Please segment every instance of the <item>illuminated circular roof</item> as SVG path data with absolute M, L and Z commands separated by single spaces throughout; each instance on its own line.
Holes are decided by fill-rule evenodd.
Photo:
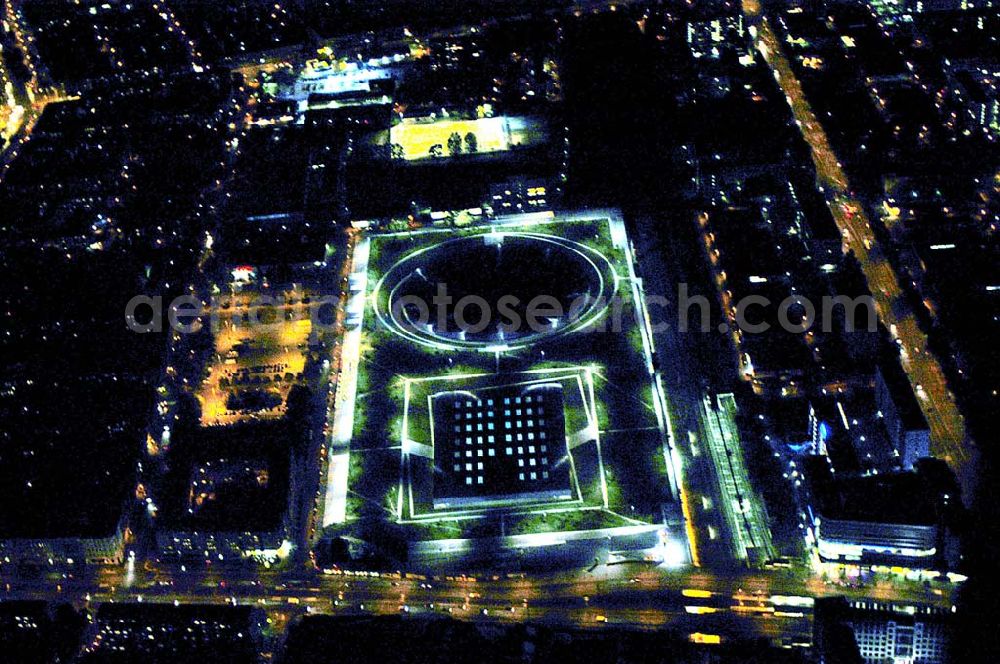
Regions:
M 500 232 L 456 238 L 408 254 L 392 266 L 375 287 L 375 313 L 380 322 L 399 335 L 416 342 L 441 349 L 471 349 L 493 352 L 527 347 L 547 337 L 574 332 L 593 322 L 607 307 L 615 289 L 615 272 L 609 260 L 600 252 L 584 244 L 557 236 L 523 232 Z

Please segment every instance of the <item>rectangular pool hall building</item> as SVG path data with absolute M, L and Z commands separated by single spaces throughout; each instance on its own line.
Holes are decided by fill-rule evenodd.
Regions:
M 561 384 L 543 384 L 482 389 L 477 391 L 458 390 L 432 394 L 432 435 L 434 450 L 433 504 L 435 509 L 462 508 L 481 508 L 529 503 L 566 501 L 572 499 L 571 466 L 565 431 L 563 390 Z

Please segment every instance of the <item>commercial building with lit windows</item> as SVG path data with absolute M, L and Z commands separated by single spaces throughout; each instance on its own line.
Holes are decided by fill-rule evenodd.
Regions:
M 481 507 L 498 504 L 570 500 L 572 493 L 563 411 L 563 393 L 561 385 L 543 385 L 521 388 L 513 387 L 476 393 L 460 391 L 440 393 L 432 397 L 436 471 L 433 492 L 435 509 L 461 507 Z
M 819 662 L 861 661 L 867 664 L 942 664 L 949 661 L 949 646 L 951 641 L 952 615 L 948 610 L 938 607 L 860 599 L 849 601 L 840 597 L 817 600 L 815 615 L 815 648 Z
M 948 494 L 940 495 L 923 472 L 908 472 L 838 477 L 828 458 L 820 456 L 805 460 L 804 467 L 809 493 L 808 512 L 814 531 L 818 555 L 824 561 L 866 565 L 875 564 L 904 565 L 915 568 L 931 568 L 937 563 L 943 534 L 941 513 Z

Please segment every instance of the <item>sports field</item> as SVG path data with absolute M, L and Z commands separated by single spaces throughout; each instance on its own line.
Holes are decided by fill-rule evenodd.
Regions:
M 417 160 L 431 157 L 431 149 L 436 145 L 441 145 L 441 156 L 449 156 L 448 139 L 454 132 L 463 138 L 463 152 L 466 147 L 465 140 L 468 133 L 476 135 L 477 153 L 485 153 L 505 151 L 518 144 L 534 142 L 539 132 L 534 122 L 527 118 L 511 117 L 494 117 L 473 120 L 460 120 L 444 119 L 433 122 L 404 122 L 391 128 L 390 133 L 390 142 L 402 146 L 404 160 Z

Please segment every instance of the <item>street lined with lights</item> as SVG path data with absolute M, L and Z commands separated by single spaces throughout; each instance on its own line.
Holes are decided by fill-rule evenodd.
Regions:
M 845 242 L 858 258 L 878 307 L 879 316 L 904 348 L 903 363 L 914 391 L 926 395 L 918 401 L 931 428 L 935 454 L 948 461 L 958 476 L 967 495 L 972 495 L 976 453 L 966 435 L 964 421 L 939 363 L 929 346 L 928 339 L 910 308 L 896 275 L 884 253 L 876 249 L 876 239 L 862 203 L 853 199 L 847 177 L 830 146 L 823 128 L 813 113 L 778 39 L 766 18 L 759 18 L 759 7 L 745 2 L 744 11 L 753 22 L 758 50 L 772 69 L 776 80 L 782 88 L 804 138 L 810 146 L 819 178 L 826 189 L 831 213 L 844 235 Z

